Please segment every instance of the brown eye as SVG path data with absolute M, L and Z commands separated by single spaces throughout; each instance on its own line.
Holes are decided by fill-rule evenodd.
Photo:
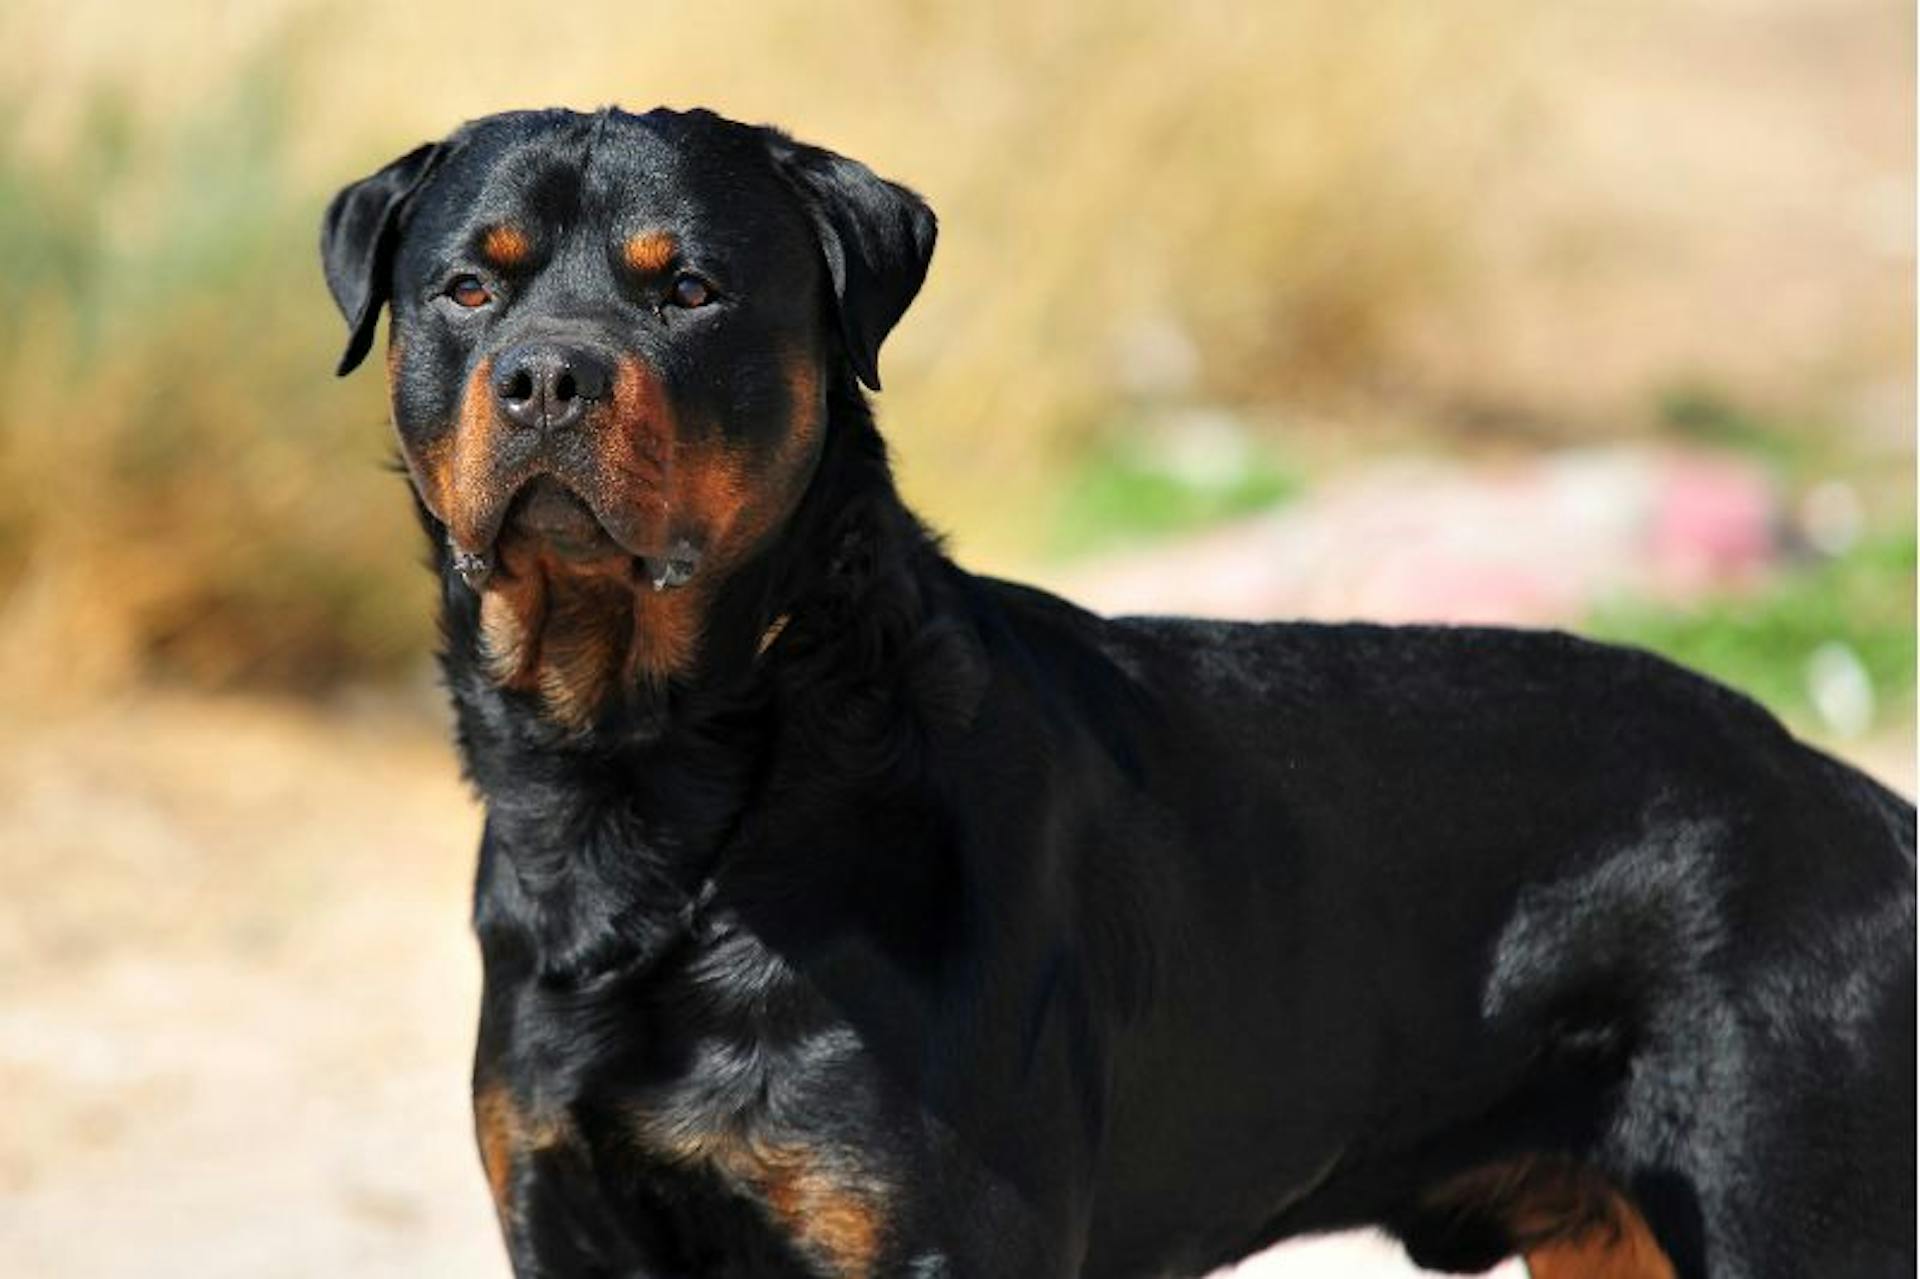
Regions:
M 705 281 L 691 274 L 682 274 L 676 278 L 672 286 L 671 299 L 673 305 L 683 308 L 691 309 L 705 306 L 713 300 L 713 290 Z
M 482 282 L 474 275 L 462 275 L 455 278 L 448 287 L 447 294 L 456 304 L 471 309 L 483 306 L 492 301 L 492 295 Z

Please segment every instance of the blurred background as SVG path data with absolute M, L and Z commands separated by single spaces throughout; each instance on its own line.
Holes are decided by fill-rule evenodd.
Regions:
M 319 212 L 335 188 L 467 117 L 515 105 L 707 105 L 842 149 L 924 192 L 944 219 L 932 278 L 890 346 L 880 411 L 908 494 L 971 566 L 1036 579 L 1104 609 L 1548 624 L 1660 649 L 1753 693 L 1806 733 L 1912 794 L 1914 635 L 1914 9 L 1904 0 L 1385 0 L 1133 0 L 513 6 L 428 0 L 390 7 L 293 0 L 132 7 L 103 0 L 12 0 L 0 22 L 0 674 L 0 1251 L 10 1275 L 502 1275 L 468 1127 L 463 1084 L 478 977 L 464 921 L 478 813 L 457 779 L 429 666 L 432 590 L 389 438 L 381 378 L 331 379 L 344 331 L 317 270 Z M 1347 1239 L 1249 1265 L 1263 1275 L 1404 1273 L 1391 1250 Z

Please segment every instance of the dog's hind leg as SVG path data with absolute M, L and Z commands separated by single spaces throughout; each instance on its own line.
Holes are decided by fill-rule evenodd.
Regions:
M 1629 1171 L 1620 1179 L 1681 1279 L 1877 1279 L 1915 1274 L 1914 1057 L 1915 1029 L 1909 952 L 1906 977 L 1806 982 L 1811 970 L 1803 966 L 1785 986 L 1765 971 L 1751 974 L 1713 1015 L 1693 1024 L 1687 1042 L 1667 1034 L 1632 1063 L 1606 1146 L 1606 1163 Z M 1570 1275 L 1557 1258 L 1544 1257 L 1535 1275 Z

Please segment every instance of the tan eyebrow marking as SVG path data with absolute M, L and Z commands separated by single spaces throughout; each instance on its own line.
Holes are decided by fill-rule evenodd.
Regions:
M 513 224 L 500 224 L 487 229 L 482 241 L 481 252 L 493 265 L 503 268 L 513 267 L 524 261 L 531 251 L 531 243 L 525 232 Z
M 677 243 L 673 235 L 658 231 L 649 231 L 630 236 L 622 246 L 622 256 L 627 265 L 638 273 L 653 273 L 661 271 L 672 262 L 677 252 Z

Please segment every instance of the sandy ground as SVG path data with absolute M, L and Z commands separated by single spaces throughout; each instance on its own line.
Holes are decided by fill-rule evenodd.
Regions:
M 479 976 L 464 924 L 477 812 L 459 786 L 440 735 L 424 723 L 315 715 L 284 706 L 155 700 L 0 727 L 0 869 L 9 887 L 0 906 L 0 1081 L 10 1118 L 0 1130 L 0 1252 L 8 1274 L 26 1276 L 501 1275 L 483 1183 L 471 1152 L 463 1082 Z
M 0 720 L 0 1085 L 9 1118 L 0 1128 L 0 1252 L 10 1277 L 503 1275 L 468 1129 L 464 1084 L 479 974 L 464 919 L 478 813 L 454 773 L 450 751 L 430 718 L 411 710 L 315 710 L 286 704 L 144 697 L 112 705 Z M 1410 1273 L 1390 1246 L 1358 1236 L 1280 1251 L 1242 1268 L 1242 1274 L 1384 1276 Z M 1879 770 L 1911 777 L 1911 753 L 1896 740 L 1880 748 Z
M 469 1132 L 464 1085 L 479 975 L 464 916 L 479 814 L 460 783 L 439 730 L 421 715 L 316 712 L 294 704 L 149 698 L 0 724 L 0 1067 L 9 1120 L 0 1130 L 0 1252 L 9 1276 L 334 1276 L 505 1275 Z M 1318 1265 L 1257 1273 L 1399 1274 L 1391 1247 L 1357 1238 L 1313 1249 Z

